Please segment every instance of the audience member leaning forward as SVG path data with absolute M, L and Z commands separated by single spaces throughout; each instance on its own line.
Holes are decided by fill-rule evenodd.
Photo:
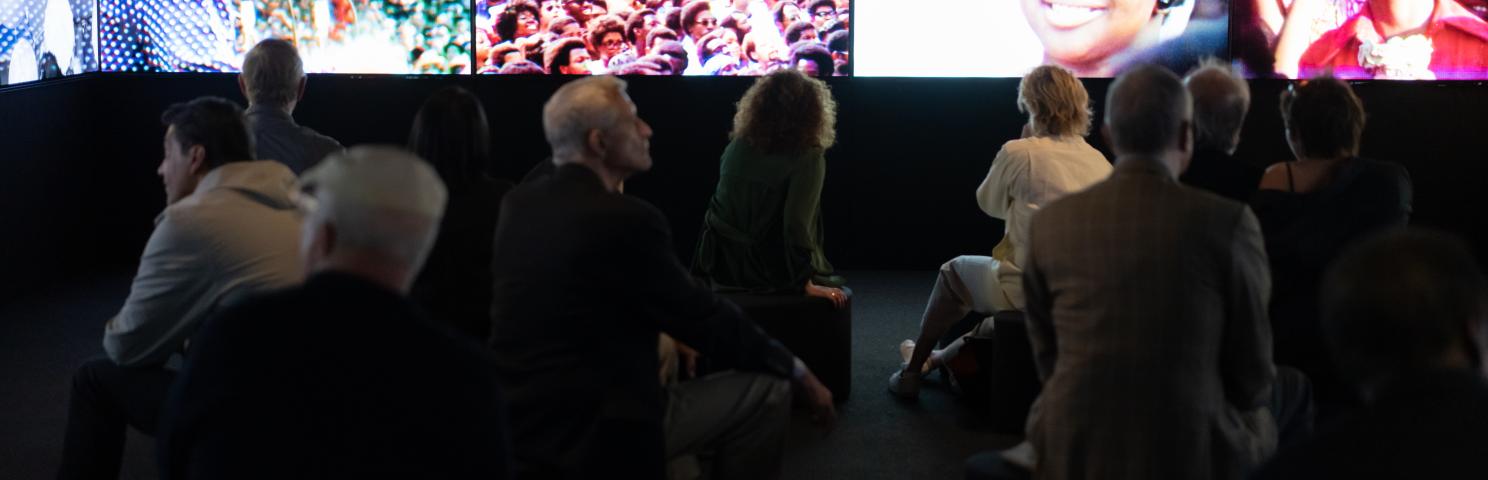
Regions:
M 1031 222 L 1024 275 L 1029 331 L 1043 388 L 1030 414 L 1026 436 L 1033 448 L 1036 478 L 1173 479 L 1238 478 L 1273 452 L 1279 436 L 1306 429 L 1306 379 L 1290 368 L 1278 373 L 1272 362 L 1270 329 L 1265 315 L 1270 282 L 1258 221 L 1245 205 L 1181 185 L 1177 180 L 1193 152 L 1191 96 L 1175 75 L 1159 66 L 1133 68 L 1115 81 L 1108 93 L 1104 132 L 1117 157 L 1111 178 L 1048 204 Z
M 208 97 L 170 106 L 161 117 L 165 125 L 164 156 L 158 170 L 165 186 L 167 203 L 146 245 L 127 298 L 120 312 L 104 326 L 103 346 L 108 358 L 89 361 L 74 374 L 59 478 L 118 478 L 127 426 L 154 435 L 161 408 L 177 371 L 165 365 L 172 355 L 181 352 L 208 314 L 248 295 L 301 282 L 304 273 L 299 254 L 300 216 L 290 197 L 296 176 L 280 162 L 256 161 L 241 109 L 230 101 Z
M 326 159 L 303 175 L 300 204 L 304 211 L 303 257 L 310 276 L 303 285 L 246 301 L 211 318 L 199 333 L 162 416 L 159 447 L 164 479 L 288 478 L 508 478 L 507 431 L 495 374 L 488 351 L 428 318 L 407 294 L 433 244 L 448 194 L 432 167 L 406 151 L 383 147 L 357 147 Z
M 667 460 L 700 453 L 711 461 L 712 478 L 765 479 L 780 477 L 792 385 L 821 421 L 833 420 L 832 395 L 798 359 L 744 318 L 739 308 L 695 284 L 675 256 L 667 221 L 652 205 L 617 191 L 626 177 L 650 169 L 649 126 L 640 119 L 619 78 L 593 77 L 571 82 L 559 89 L 544 107 L 544 131 L 553 151 L 554 172 L 518 186 L 505 198 L 494 241 L 493 320 L 490 342 L 498 358 L 499 378 L 509 399 L 515 466 L 517 478 L 662 478 Z M 665 333 L 703 353 L 753 372 L 722 372 L 663 389 L 658 385 L 658 333 Z

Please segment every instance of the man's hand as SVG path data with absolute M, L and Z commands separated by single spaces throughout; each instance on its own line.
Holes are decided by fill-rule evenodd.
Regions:
M 793 377 L 793 390 L 811 410 L 812 421 L 830 431 L 834 427 L 836 418 L 835 405 L 831 391 L 824 386 L 810 370 L 797 360 L 796 373 Z

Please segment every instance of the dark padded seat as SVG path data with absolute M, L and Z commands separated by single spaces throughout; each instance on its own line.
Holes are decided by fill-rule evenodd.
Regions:
M 990 337 L 967 337 L 967 347 L 974 354 L 989 384 L 990 418 L 993 430 L 999 433 L 1022 435 L 1031 404 L 1041 390 L 1023 313 L 1016 311 L 1003 311 L 995 314 L 993 331 Z
M 770 335 L 780 341 L 805 363 L 831 392 L 838 403 L 848 400 L 851 385 L 852 339 L 851 290 L 843 288 L 848 297 L 847 305 L 841 309 L 836 309 L 828 299 L 797 294 L 763 294 L 733 293 L 722 295 L 739 305 L 752 320 Z M 709 365 L 713 369 L 726 369 L 726 365 Z

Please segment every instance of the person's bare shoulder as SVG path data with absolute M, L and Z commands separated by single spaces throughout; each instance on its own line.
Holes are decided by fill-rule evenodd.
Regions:
M 1278 162 L 1267 167 L 1261 178 L 1258 188 L 1262 190 L 1280 190 L 1284 191 L 1289 189 L 1287 167 L 1287 162 Z

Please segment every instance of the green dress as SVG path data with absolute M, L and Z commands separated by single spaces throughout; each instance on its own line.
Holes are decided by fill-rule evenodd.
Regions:
M 708 207 L 692 264 L 692 272 L 718 291 L 782 292 L 802 292 L 807 280 L 826 286 L 841 286 L 842 278 L 832 275 L 834 269 L 824 256 L 820 200 L 825 172 L 824 151 L 816 149 L 794 154 L 766 154 L 743 140 L 733 140 L 722 155 L 719 181 Z

